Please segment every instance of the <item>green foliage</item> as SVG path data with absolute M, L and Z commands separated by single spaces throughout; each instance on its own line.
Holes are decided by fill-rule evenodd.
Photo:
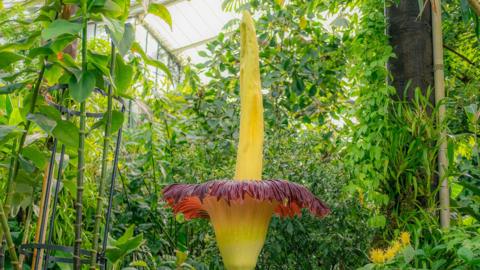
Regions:
M 470 227 L 455 227 L 451 228 L 447 231 L 442 231 L 436 228 L 429 232 L 425 232 L 424 239 L 420 242 L 415 242 L 412 246 L 408 246 L 392 259 L 382 264 L 369 264 L 359 269 L 365 270 L 372 269 L 384 270 L 391 269 L 430 269 L 434 270 L 447 269 L 477 269 L 480 265 L 480 246 L 479 229 L 477 225 Z
M 142 245 L 143 241 L 143 235 L 141 234 L 134 236 L 134 227 L 132 224 L 125 232 L 122 236 L 117 239 L 109 238 L 106 252 L 106 256 L 113 265 L 113 269 L 118 269 L 120 263 L 121 263 L 125 256 L 138 249 Z
M 367 264 L 370 247 L 381 247 L 402 229 L 412 233 L 412 246 L 384 265 L 367 265 L 363 269 L 478 269 L 479 239 L 476 224 L 480 215 L 479 202 L 479 70 L 476 64 L 480 58 L 477 17 L 459 1 L 444 4 L 444 16 L 447 120 L 450 164 L 449 172 L 455 228 L 443 233 L 436 226 L 436 148 L 440 125 L 435 124 L 436 110 L 420 92 L 409 102 L 391 99 L 395 90 L 387 85 L 388 73 L 385 64 L 393 54 L 385 35 L 384 0 L 348 1 L 253 1 L 225 0 L 222 6 L 228 10 L 252 9 L 256 11 L 256 25 L 261 54 L 261 71 L 266 123 L 265 178 L 283 178 L 306 185 L 332 208 L 332 214 L 321 221 L 306 215 L 290 220 L 273 219 L 265 247 L 259 259 L 259 269 L 352 269 Z M 126 119 L 115 102 L 112 109 L 111 132 L 126 128 L 120 157 L 108 258 L 116 267 L 160 269 L 223 269 L 211 226 L 206 220 L 185 221 L 183 215 L 173 216 L 161 200 L 161 190 L 165 185 L 176 182 L 194 183 L 232 177 L 238 136 L 239 45 L 238 20 L 231 21 L 225 27 L 227 34 L 221 34 L 200 53 L 205 61 L 195 66 L 185 65 L 182 80 L 174 91 L 149 92 L 148 66 L 160 69 L 171 79 L 171 72 L 164 63 L 149 58 L 134 38 L 134 26 L 126 21 L 129 11 L 129 0 L 90 1 L 87 10 L 88 20 L 106 24 L 108 34 L 118 51 L 114 62 L 108 54 L 111 47 L 107 40 L 93 39 L 85 47 L 88 61 L 81 72 L 80 57 L 63 52 L 80 35 L 79 13 L 68 19 L 59 19 L 60 3 L 52 1 L 30 12 L 21 6 L 0 10 L 0 71 L 0 200 L 7 196 L 10 185 L 8 176 L 18 155 L 18 173 L 14 179 L 10 225 L 13 240 L 17 245 L 23 239 L 32 240 L 35 225 L 25 226 L 29 212 L 36 222 L 40 189 L 53 138 L 67 146 L 56 223 L 53 229 L 53 242 L 66 245 L 74 244 L 74 203 L 78 189 L 75 183 L 78 157 L 78 118 L 63 116 L 48 104 L 53 101 L 78 111 L 78 102 L 88 101 L 86 111 L 103 112 L 107 104 L 103 97 L 93 94 L 94 87 L 105 91 L 112 85 L 114 95 L 130 99 L 139 112 Z M 99 147 L 105 139 L 103 131 L 108 124 L 106 114 L 99 121 L 86 120 L 85 162 L 83 247 L 91 249 L 99 183 L 100 160 L 105 149 Z M 145 11 L 157 16 L 171 26 L 172 18 L 163 4 L 151 4 Z M 69 89 L 63 96 L 47 89 L 58 84 L 68 85 Z M 40 97 L 35 101 L 33 93 L 38 84 Z M 23 134 L 28 135 L 24 145 L 19 146 Z M 80 1 L 66 1 L 74 5 Z

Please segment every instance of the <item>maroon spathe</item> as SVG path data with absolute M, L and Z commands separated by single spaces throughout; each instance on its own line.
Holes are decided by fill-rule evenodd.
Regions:
M 208 197 L 213 197 L 219 200 L 223 199 L 228 203 L 232 201 L 240 202 L 244 200 L 246 196 L 259 201 L 267 201 L 279 203 L 274 212 L 283 217 L 292 217 L 295 215 L 301 215 L 301 209 L 306 208 L 314 215 L 318 217 L 322 217 L 328 214 L 330 210 L 324 203 L 317 198 L 306 188 L 298 184 L 283 180 L 240 181 L 228 180 L 214 180 L 199 184 L 173 184 L 166 187 L 163 191 L 164 198 L 170 205 L 173 209 L 175 213 L 183 213 L 187 219 L 196 218 L 209 218 L 208 213 L 202 208 L 203 200 Z

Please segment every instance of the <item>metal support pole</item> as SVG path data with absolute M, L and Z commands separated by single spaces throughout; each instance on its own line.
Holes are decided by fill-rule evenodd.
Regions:
M 121 126 L 117 134 L 117 138 L 115 150 L 114 155 L 114 160 L 112 168 L 111 182 L 110 184 L 108 204 L 106 216 L 105 221 L 105 226 L 102 244 L 102 249 L 101 258 L 104 259 L 107 246 L 108 235 L 110 228 L 110 221 L 112 209 L 114 191 L 115 185 L 115 181 L 118 169 L 118 164 L 120 147 L 122 138 L 122 132 L 123 128 Z M 102 265 L 102 269 L 106 269 L 107 262 L 105 260 Z M 124 113 L 125 111 L 125 106 L 122 106 L 121 112 Z

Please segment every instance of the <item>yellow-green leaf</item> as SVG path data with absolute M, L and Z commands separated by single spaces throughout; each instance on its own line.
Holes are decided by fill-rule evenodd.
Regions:
M 172 19 L 170 13 L 166 7 L 163 4 L 153 3 L 151 4 L 150 4 L 148 9 L 148 13 L 155 15 L 164 21 L 172 28 Z

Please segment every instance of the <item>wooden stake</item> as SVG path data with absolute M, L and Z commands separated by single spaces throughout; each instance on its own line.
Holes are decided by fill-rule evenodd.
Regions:
M 35 243 L 39 243 L 40 242 L 44 243 L 45 241 L 45 235 L 47 234 L 41 232 L 40 230 L 42 222 L 45 218 L 48 218 L 49 214 L 49 209 L 50 197 L 46 198 L 47 190 L 47 180 L 49 164 L 47 164 L 46 167 L 44 174 L 42 186 L 41 199 L 39 207 L 40 211 L 39 212 L 39 216 L 37 222 L 35 237 Z M 32 258 L 32 264 L 31 269 L 36 269 L 36 261 L 35 259 L 39 251 L 36 249 L 34 249 Z M 40 260 L 38 261 L 38 265 L 41 266 L 43 262 L 43 255 L 44 251 L 42 248 L 40 251 Z M 47 205 L 45 216 L 43 216 L 43 212 L 42 210 L 45 204 Z M 41 233 L 42 235 L 42 239 L 40 239 L 40 238 Z M 44 230 L 45 232 L 46 228 L 45 226 Z
M 444 71 L 443 54 L 442 26 L 441 21 L 441 0 L 431 0 L 432 10 L 432 30 L 433 44 L 434 66 L 435 96 L 436 105 L 439 105 L 438 120 L 438 125 L 441 126 L 444 122 L 446 111 L 445 105 L 442 103 L 445 96 Z M 439 179 L 441 182 L 439 197 L 440 203 L 440 224 L 442 228 L 448 228 L 450 224 L 450 211 L 448 179 L 446 176 L 446 171 L 448 166 L 447 151 L 447 141 L 446 132 L 443 127 L 439 137 L 440 147 L 438 154 L 438 167 Z

